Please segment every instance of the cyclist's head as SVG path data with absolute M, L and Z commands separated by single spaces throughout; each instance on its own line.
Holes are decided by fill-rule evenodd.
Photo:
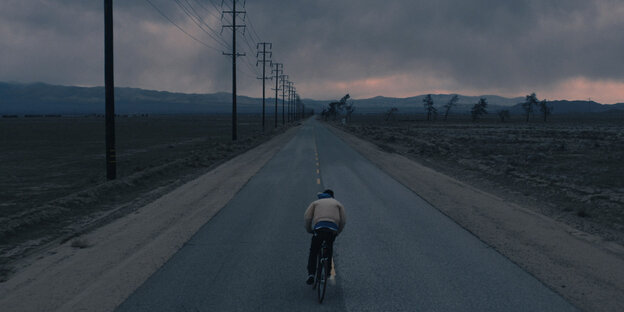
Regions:
M 333 190 L 329 189 L 325 189 L 327 190 L 323 191 L 323 193 L 330 195 L 333 199 L 334 198 L 334 194 Z
M 319 199 L 328 198 L 333 198 L 334 196 L 334 194 L 332 190 L 330 189 L 326 189 L 326 190 L 317 194 L 317 196 Z

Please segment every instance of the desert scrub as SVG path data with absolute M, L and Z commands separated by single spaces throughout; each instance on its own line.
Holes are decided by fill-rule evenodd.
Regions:
M 90 247 L 91 245 L 86 239 L 82 238 L 77 238 L 79 239 L 74 239 L 70 245 L 73 249 L 74 248 L 82 249 Z
M 444 173 L 502 194 L 544 214 L 603 237 L 615 235 L 624 243 L 624 187 L 624 165 L 624 121 L 616 121 L 595 115 L 571 122 L 554 115 L 548 123 L 500 122 L 495 119 L 485 120 L 476 124 L 469 121 L 429 122 L 414 120 L 412 116 L 397 118 L 399 122 L 388 123 L 380 122 L 383 116 L 367 115 L 353 116 L 351 125 L 343 129 L 374 143 L 384 150 L 403 154 L 425 163 Z M 518 197 L 514 194 L 525 194 Z M 617 233 L 611 234 L 614 229 Z

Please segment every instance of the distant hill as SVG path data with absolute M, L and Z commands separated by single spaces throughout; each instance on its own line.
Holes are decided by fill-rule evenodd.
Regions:
M 42 83 L 25 84 L 0 82 L 0 115 L 47 114 L 79 115 L 84 114 L 104 114 L 104 87 L 59 86 Z M 190 94 L 129 88 L 115 88 L 116 113 L 120 114 L 139 114 L 144 113 L 161 114 L 231 113 L 231 93 L 197 94 Z M 387 111 L 390 107 L 397 107 L 400 113 L 424 113 L 423 101 L 425 94 L 413 97 L 397 98 L 379 96 L 371 98 L 350 100 L 356 107 L 356 113 L 378 113 Z M 514 114 L 523 113 L 521 105 L 525 98 L 508 98 L 494 95 L 472 96 L 459 95 L 458 105 L 452 109 L 452 113 L 468 113 L 473 105 L 483 96 L 489 101 L 488 111 L 493 112 L 507 108 Z M 554 114 L 591 112 L 595 113 L 606 112 L 610 110 L 624 110 L 624 103 L 609 105 L 585 101 L 550 101 Z M 239 113 L 261 113 L 262 99 L 240 96 L 237 99 L 237 108 Z M 443 114 L 443 105 L 450 100 L 453 94 L 436 94 L 431 96 L 439 112 Z M 302 99 L 307 108 L 312 108 L 318 113 L 331 102 L 308 99 Z M 271 115 L 274 98 L 267 98 L 268 112 Z
M 58 86 L 41 83 L 25 84 L 0 82 L 0 114 L 55 114 L 76 115 L 83 114 L 104 113 L 104 87 L 86 87 Z M 231 113 L 231 94 L 227 93 L 203 94 L 189 94 L 146 90 L 134 88 L 115 88 L 115 107 L 116 113 L 123 114 L 143 113 L 162 114 L 226 113 Z M 239 95 L 237 99 L 237 108 L 240 113 L 255 113 L 261 111 L 262 100 Z

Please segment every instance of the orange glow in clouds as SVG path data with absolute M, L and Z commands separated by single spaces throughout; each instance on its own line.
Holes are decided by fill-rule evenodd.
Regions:
M 595 101 L 605 104 L 611 104 L 624 102 L 624 82 L 609 80 L 592 80 L 582 77 L 571 78 L 548 87 L 520 90 L 513 88 L 508 88 L 501 90 L 490 88 L 477 89 L 457 88 L 458 83 L 451 79 L 440 79 L 432 76 L 422 77 L 400 74 L 394 75 L 325 83 L 320 87 L 336 96 L 345 93 L 349 93 L 355 98 L 362 99 L 381 95 L 389 97 L 407 97 L 425 94 L 446 94 L 457 93 L 469 96 L 492 94 L 508 97 L 522 97 L 535 91 L 539 99 L 558 100 L 586 100 L 590 98 Z
M 583 77 L 579 77 L 566 80 L 557 85 L 552 90 L 544 90 L 542 97 L 546 97 L 549 99 L 585 100 L 589 98 L 595 101 L 605 104 L 611 104 L 624 102 L 624 83 L 610 80 L 589 80 Z
M 372 77 L 347 81 L 330 82 L 323 86 L 328 89 L 337 94 L 344 93 L 352 93 L 352 96 L 359 99 L 377 96 L 396 97 L 407 97 L 414 96 L 426 93 L 450 93 L 454 92 L 446 89 L 441 89 L 440 86 L 448 85 L 452 82 L 429 77 L 425 78 L 416 77 L 403 74 L 381 77 Z

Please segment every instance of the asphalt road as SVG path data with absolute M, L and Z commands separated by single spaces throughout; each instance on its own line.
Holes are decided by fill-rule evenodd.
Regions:
M 174 256 L 119 307 L 117 311 L 575 311 L 574 307 L 533 277 L 486 245 L 365 159 L 316 121 L 310 119 L 286 146 L 258 172 L 227 206 L 205 225 Z M 303 213 L 308 204 L 316 198 L 315 193 L 325 188 L 332 188 L 346 208 L 347 226 L 335 243 L 335 275 L 328 286 L 326 298 L 321 306 L 316 300 L 316 294 L 305 282 L 307 277 L 306 264 L 310 238 L 303 228 Z

